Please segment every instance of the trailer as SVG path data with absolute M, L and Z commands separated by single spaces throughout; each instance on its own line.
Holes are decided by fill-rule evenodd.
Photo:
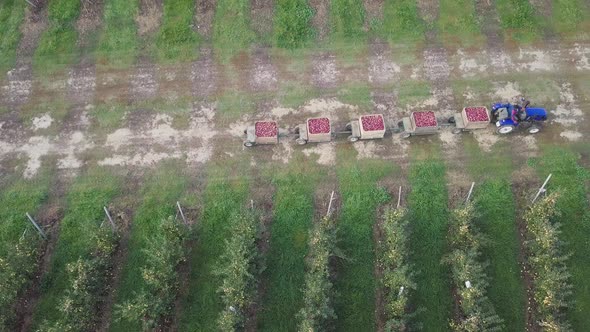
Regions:
M 409 138 L 410 136 L 425 135 L 430 135 L 438 133 L 441 128 L 435 115 L 434 111 L 418 111 L 410 113 L 412 114 L 408 117 L 404 117 L 398 124 L 397 132 L 401 132 L 401 138 Z
M 465 107 L 460 113 L 456 113 L 447 121 L 455 127 L 452 131 L 455 135 L 465 131 L 469 131 L 487 128 L 490 123 L 491 119 L 490 112 L 487 107 L 483 106 L 476 106 L 472 107 Z
M 345 132 L 350 134 L 347 138 L 349 142 L 355 142 L 359 140 L 380 139 L 384 137 L 386 130 L 384 118 L 382 114 L 371 114 L 369 115 L 364 115 L 360 116 L 358 120 L 353 120 L 347 123 Z
M 244 132 L 246 138 L 243 144 L 246 147 L 252 147 L 256 145 L 269 145 L 278 144 L 279 140 L 279 137 L 287 136 L 288 133 L 278 128 L 278 125 L 276 121 L 268 120 L 262 121 L 256 121 L 253 126 L 249 126 Z
M 300 145 L 304 145 L 309 142 L 313 143 L 326 142 L 330 142 L 332 139 L 332 133 L 331 122 L 329 118 L 325 117 L 321 117 L 319 118 L 308 118 L 304 124 L 300 124 L 296 127 L 295 132 L 296 136 L 296 143 Z

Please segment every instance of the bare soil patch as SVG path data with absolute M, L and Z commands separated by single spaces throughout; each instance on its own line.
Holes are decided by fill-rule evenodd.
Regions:
M 539 13 L 549 19 L 552 15 L 552 1 L 550 0 L 530 0 L 531 5 L 536 9 Z
M 482 31 L 485 35 L 489 50 L 490 49 L 499 48 L 502 43 L 502 33 L 500 27 L 498 12 L 497 12 L 494 1 L 484 0 L 476 0 L 475 3 L 476 14 L 482 19 L 481 25 Z
M 140 0 L 139 15 L 135 18 L 138 28 L 138 32 L 141 37 L 154 33 L 160 25 L 162 14 L 162 4 L 163 4 L 162 0 Z
M 365 23 L 365 28 L 368 32 L 372 21 L 379 21 L 383 19 L 383 12 L 384 4 L 385 0 L 363 0 L 364 6 L 366 12 Z
M 255 91 L 273 91 L 278 89 L 278 74 L 276 68 L 272 63 L 270 54 L 266 48 L 256 48 L 253 55 L 250 77 L 250 86 Z
M 136 67 L 135 72 L 132 76 L 130 80 L 131 85 L 130 98 L 135 101 L 140 100 L 144 100 L 149 99 L 155 97 L 159 87 L 159 83 L 157 79 L 157 69 L 155 65 L 147 62 L 143 62 Z
M 217 88 L 218 69 L 214 59 L 212 50 L 209 48 L 202 48 L 198 61 L 193 62 L 191 69 L 192 91 L 193 96 L 200 97 L 205 97 L 214 94 Z
M 79 104 L 87 104 L 92 102 L 96 88 L 96 66 L 91 64 L 92 65 L 78 65 L 73 67 L 69 72 L 67 83 L 68 94 L 70 99 Z
M 270 34 L 272 32 L 273 24 L 273 18 L 274 0 L 252 0 L 250 4 L 251 27 L 255 31 L 260 35 L 263 36 Z
M 79 34 L 78 39 L 78 43 L 81 48 L 88 46 L 89 40 L 89 34 L 97 31 L 101 24 L 102 20 L 102 15 L 104 7 L 104 0 L 81 0 L 81 6 L 80 15 L 76 23 L 76 28 Z
M 393 57 L 391 49 L 388 43 L 385 43 L 377 41 L 370 44 L 369 66 L 368 71 L 368 81 L 373 84 L 378 85 L 382 85 L 390 83 L 400 77 L 401 67 L 392 61 Z
M 197 31 L 203 36 L 207 38 L 211 37 L 212 28 L 212 24 L 215 12 L 217 1 L 215 0 L 196 0 L 195 21 L 196 21 L 195 26 Z
M 23 24 L 21 24 L 21 30 L 22 36 L 17 51 L 17 61 L 21 60 L 22 57 L 29 57 L 33 55 L 42 33 L 46 30 L 48 23 L 46 3 L 47 5 L 47 0 L 32 0 L 36 7 L 28 6 L 25 11 L 25 16 Z
M 322 53 L 314 57 L 313 62 L 312 71 L 312 81 L 313 85 L 319 88 L 327 89 L 336 87 L 340 78 L 340 74 L 337 68 L 336 59 L 336 55 L 329 53 Z
M 4 103 L 14 106 L 20 106 L 28 102 L 33 86 L 33 77 L 31 63 L 27 63 L 16 67 L 13 69 L 7 72 L 7 84 L 2 87 L 2 95 Z
M 329 24 L 328 26 L 329 18 L 329 0 L 309 0 L 309 5 L 314 9 L 315 13 L 314 17 L 312 19 L 312 26 L 316 29 L 318 38 L 323 41 L 328 35 L 329 31 Z

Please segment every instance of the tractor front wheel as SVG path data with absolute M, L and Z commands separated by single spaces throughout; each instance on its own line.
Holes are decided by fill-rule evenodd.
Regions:
M 497 133 L 503 135 L 511 133 L 515 128 L 514 126 L 510 125 L 504 125 L 506 126 L 502 126 L 497 129 Z

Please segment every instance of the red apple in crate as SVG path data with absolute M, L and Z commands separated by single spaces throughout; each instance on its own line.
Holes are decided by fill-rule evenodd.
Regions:
M 310 134 L 321 134 L 330 133 L 331 130 L 330 125 L 330 120 L 327 118 L 313 118 L 308 120 L 308 128 Z
M 373 115 L 369 115 L 363 116 L 361 117 L 361 121 L 362 127 L 364 131 L 379 131 L 384 130 L 384 123 L 383 116 L 380 114 L 377 114 Z
M 469 122 L 488 122 L 490 121 L 488 113 L 486 108 L 484 107 L 466 107 L 465 109 L 465 113 Z
M 278 127 L 276 122 L 272 121 L 259 121 L 255 123 L 255 133 L 256 137 L 276 137 L 278 134 Z
M 413 116 L 416 127 L 436 127 L 437 125 L 437 121 L 434 112 L 430 111 L 422 111 L 418 112 L 413 112 L 412 115 Z

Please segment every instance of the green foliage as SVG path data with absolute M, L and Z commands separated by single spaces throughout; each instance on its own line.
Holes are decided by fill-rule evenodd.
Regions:
M 276 175 L 273 180 L 276 187 L 273 205 L 274 220 L 271 226 L 270 245 L 264 277 L 268 279 L 268 290 L 263 302 L 263 309 L 260 315 L 259 330 L 272 331 L 295 331 L 297 327 L 296 313 L 303 305 L 304 301 L 302 292 L 305 282 L 305 265 L 304 258 L 308 251 L 307 246 L 308 229 L 313 218 L 314 205 L 313 200 L 313 177 L 308 176 L 315 173 L 311 171 L 306 174 L 298 171 L 292 171 Z
M 41 283 L 41 296 L 33 316 L 33 328 L 38 328 L 43 321 L 56 322 L 60 320 L 62 316 L 60 309 L 60 301 L 67 293 L 71 285 L 68 278 L 67 266 L 80 258 L 84 258 L 91 256 L 94 249 L 89 243 L 94 243 L 98 226 L 105 220 L 103 206 L 107 206 L 120 191 L 120 179 L 102 168 L 89 169 L 87 174 L 78 178 L 72 186 L 67 196 L 68 209 L 60 224 L 60 231 L 51 260 L 49 271 L 43 275 Z
M 506 35 L 511 37 L 518 42 L 531 42 L 538 38 L 541 32 L 540 25 L 540 20 L 536 15 L 534 7 L 530 4 L 528 0 L 498 0 L 496 3 L 501 23 L 502 28 L 506 31 Z
M 248 182 L 241 176 L 234 175 L 228 171 L 228 167 L 233 167 L 237 170 L 241 169 L 241 165 L 234 159 L 233 163 L 224 165 L 215 163 L 209 168 L 207 184 L 203 197 L 203 213 L 199 220 L 199 240 L 191 254 L 190 264 L 191 270 L 189 278 L 188 295 L 183 301 L 183 312 L 181 316 L 180 330 L 189 331 L 213 331 L 219 328 L 218 321 L 222 311 L 225 310 L 223 296 L 219 296 L 219 290 L 223 285 L 223 279 L 214 273 L 219 269 L 220 258 L 226 251 L 226 240 L 233 236 L 229 222 L 234 214 L 239 212 L 245 202 L 246 195 L 248 191 Z
M 336 40 L 353 41 L 364 38 L 366 34 L 364 30 L 365 16 L 365 11 L 363 1 L 359 0 L 332 0 L 330 4 L 330 29 L 332 38 Z
M 502 177 L 499 179 L 487 180 L 477 187 L 474 195 L 477 209 L 476 224 L 483 234 L 489 241 L 482 253 L 482 259 L 490 263 L 487 272 L 490 277 L 489 281 L 488 296 L 496 309 L 499 316 L 503 319 L 508 330 L 525 330 L 526 295 L 518 261 L 519 247 L 515 217 L 515 201 L 509 181 Z M 492 166 L 492 173 L 497 175 L 499 170 L 511 169 L 506 164 L 496 165 L 496 161 L 484 159 L 482 161 L 489 171 Z
M 179 286 L 178 265 L 186 261 L 185 242 L 188 236 L 188 230 L 185 226 L 178 223 L 172 216 L 161 221 L 156 232 L 151 234 L 143 251 L 145 259 L 142 269 L 142 288 L 132 299 L 116 306 L 116 312 L 120 319 L 136 322 L 141 322 L 142 330 L 154 330 L 173 313 L 174 302 L 178 295 Z
M 581 0 L 552 0 L 552 10 L 553 14 L 552 19 L 555 30 L 563 35 L 579 33 L 582 28 L 583 30 L 583 22 L 588 19 L 588 5 L 584 6 Z
M 6 255 L 0 256 L 0 331 L 10 331 L 14 323 L 13 319 L 15 318 L 14 307 L 15 302 L 21 292 L 30 282 L 37 267 L 38 250 L 40 243 L 40 238 L 31 228 L 10 248 L 8 248 Z
M 98 63 L 120 67 L 130 66 L 133 63 L 139 46 L 135 18 L 139 11 L 139 0 L 105 0 L 103 19 L 103 24 L 104 28 L 100 37 L 98 48 Z
M 255 40 L 256 36 L 250 26 L 250 2 L 247 0 L 218 0 L 213 25 L 213 33 L 212 37 L 214 46 L 219 50 L 223 60 L 229 60 L 230 57 L 245 49 Z
M 315 32 L 311 25 L 311 20 L 314 14 L 313 10 L 309 5 L 307 0 L 278 0 L 275 2 L 274 25 L 274 43 L 277 47 L 289 49 L 295 49 L 303 46 L 314 37 Z
M 73 331 L 84 331 L 97 330 L 99 323 L 97 313 L 109 288 L 112 267 L 112 257 L 118 246 L 119 237 L 107 226 L 94 230 L 94 237 L 91 243 L 92 253 L 87 257 L 80 257 L 75 262 L 71 262 L 66 265 L 66 277 L 68 284 L 65 294 L 59 305 L 60 317 L 55 321 L 45 321 L 39 330 L 48 332 Z
M 425 35 L 426 25 L 420 16 L 417 5 L 415 0 L 386 0 L 384 6 L 383 21 L 376 24 L 374 28 L 380 37 L 393 43 L 413 43 L 424 40 Z
M 225 240 L 225 250 L 219 259 L 219 265 L 214 273 L 222 279 L 221 285 L 218 290 L 221 295 L 224 308 L 218 316 L 218 325 L 221 331 L 232 331 L 241 330 L 245 319 L 245 311 L 252 302 L 258 273 L 255 263 L 258 257 L 256 243 L 259 233 L 259 222 L 254 213 L 249 211 L 243 211 L 233 215 L 229 221 L 231 234 L 229 238 Z
M 401 208 L 395 209 L 389 208 L 384 212 L 383 231 L 383 240 L 380 247 L 380 252 L 379 263 L 383 270 L 382 282 L 385 292 L 385 331 L 390 332 L 408 330 L 416 311 L 409 308 L 409 300 L 410 294 L 416 290 L 415 276 L 413 272 L 414 268 L 410 263 L 409 259 L 408 244 L 409 239 L 408 222 L 406 215 L 406 210 Z
M 486 269 L 488 262 L 483 262 L 481 257 L 482 245 L 485 241 L 473 222 L 475 212 L 472 203 L 454 210 L 451 214 L 449 234 L 450 240 L 450 253 L 443 258 L 444 263 L 450 266 L 452 279 L 460 301 L 460 307 L 462 314 L 459 319 L 451 322 L 451 328 L 456 331 L 476 332 L 481 331 L 503 331 L 503 320 L 497 315 L 493 305 L 487 296 L 489 285 Z
M 411 227 L 410 246 L 410 258 L 418 269 L 415 281 L 418 286 L 411 298 L 411 306 L 426 309 L 418 313 L 416 318 L 426 331 L 437 330 L 445 330 L 451 317 L 452 301 L 449 282 L 447 278 L 448 269 L 440 263 L 446 248 L 446 242 L 448 218 L 447 201 L 448 203 L 445 181 L 445 169 L 443 163 L 432 161 L 425 161 L 414 165 L 411 169 L 409 179 L 412 190 L 408 198 L 410 223 Z
M 186 61 L 194 59 L 198 42 L 197 36 L 193 30 L 192 26 L 195 4 L 193 0 L 164 0 L 162 22 L 156 42 L 158 58 L 167 61 L 175 60 Z
M 374 268 L 376 259 L 373 235 L 373 230 L 376 217 L 377 208 L 389 200 L 389 195 L 385 189 L 377 185 L 378 181 L 392 171 L 392 165 L 386 162 L 365 160 L 361 168 L 352 155 L 340 155 L 342 160 L 337 170 L 338 181 L 340 188 L 342 202 L 339 224 L 339 242 L 346 260 L 340 260 L 336 262 L 336 268 L 339 272 L 338 277 L 334 282 L 335 288 L 339 295 L 335 300 L 335 313 L 339 317 L 336 323 L 336 330 L 345 330 L 356 331 L 370 329 L 375 327 L 375 296 L 376 282 L 374 276 Z
M 48 5 L 48 15 L 50 26 L 43 34 L 35 53 L 35 61 L 36 69 L 46 72 L 51 72 L 62 69 L 73 61 L 77 57 L 76 50 L 77 48 L 76 43 L 78 35 L 75 27 L 75 23 L 80 11 L 81 1 L 61 0 L 51 0 Z
M 475 9 L 475 0 L 440 0 L 440 12 L 437 24 L 438 30 L 446 43 L 459 43 L 465 46 L 471 46 L 481 41 L 481 33 Z
M 571 276 L 568 271 L 566 263 L 569 257 L 564 251 L 564 245 L 560 238 L 560 224 L 552 220 L 557 214 L 556 205 L 559 195 L 552 193 L 530 207 L 525 213 L 523 218 L 526 223 L 527 235 L 525 246 L 528 254 L 527 261 L 533 276 L 533 293 L 536 305 L 536 315 L 539 326 L 544 330 L 553 331 L 573 331 L 570 324 L 567 320 L 565 314 L 572 301 L 573 287 L 570 280 Z
M 0 71 L 3 71 L 13 66 L 15 61 L 16 54 L 16 50 L 22 34 L 20 28 L 22 22 L 24 18 L 25 8 L 26 3 L 24 1 L 12 0 L 4 0 L 0 5 Z
M 332 218 L 326 216 L 314 224 L 308 235 L 308 245 L 309 251 L 307 255 L 306 263 L 305 284 L 303 290 L 304 305 L 298 313 L 298 317 L 300 321 L 299 327 L 299 331 L 320 331 L 325 330 L 329 321 L 336 318 L 332 304 L 334 294 L 333 287 L 330 276 L 330 258 L 336 254 L 336 238 L 337 228 L 335 222 Z

